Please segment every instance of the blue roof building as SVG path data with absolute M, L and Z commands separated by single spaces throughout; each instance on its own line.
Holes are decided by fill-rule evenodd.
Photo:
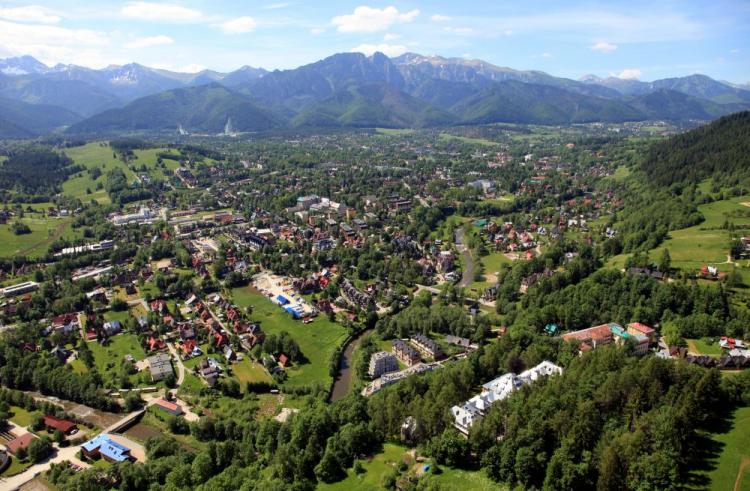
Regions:
M 135 459 L 130 454 L 130 449 L 119 443 L 112 440 L 109 434 L 102 433 L 82 445 L 82 451 L 85 456 L 89 458 L 95 458 L 99 456 L 110 462 L 122 462 Z

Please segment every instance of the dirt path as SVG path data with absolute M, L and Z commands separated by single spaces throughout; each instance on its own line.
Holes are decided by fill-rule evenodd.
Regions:
M 745 469 L 750 465 L 750 458 L 747 457 L 743 457 L 738 470 L 735 482 L 733 489 L 735 491 L 739 491 L 741 487 L 742 480 L 744 473 Z

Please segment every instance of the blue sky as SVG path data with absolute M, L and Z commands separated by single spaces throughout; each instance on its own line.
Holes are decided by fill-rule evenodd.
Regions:
M 124 1 L 42 0 L 26 2 L 0 0 L 0 57 L 30 54 L 49 64 L 70 63 L 93 67 L 132 62 L 174 70 L 196 71 L 205 68 L 227 71 L 246 65 L 275 69 L 291 68 L 321 59 L 336 52 L 379 50 L 394 56 L 406 51 L 447 56 L 479 58 L 501 66 L 542 70 L 555 75 L 576 78 L 591 73 L 601 76 L 613 75 L 647 80 L 698 73 L 737 83 L 750 82 L 750 0 L 679 1 L 675 0 L 618 2 L 509 0 L 483 1 L 407 1 L 375 2 L 270 0 L 266 1 L 199 0 L 151 1 Z

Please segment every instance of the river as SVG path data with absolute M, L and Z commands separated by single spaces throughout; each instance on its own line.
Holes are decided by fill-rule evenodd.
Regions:
M 343 398 L 350 392 L 354 375 L 354 371 L 352 365 L 354 351 L 359 345 L 364 337 L 373 331 L 373 329 L 368 329 L 360 333 L 357 337 L 352 339 L 347 345 L 340 360 L 339 369 L 339 374 L 334 383 L 331 393 L 330 401 L 333 402 Z

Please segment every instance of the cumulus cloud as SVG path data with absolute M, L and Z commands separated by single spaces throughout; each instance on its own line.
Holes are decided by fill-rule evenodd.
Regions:
M 618 78 L 625 79 L 638 79 L 642 74 L 641 70 L 637 68 L 629 68 L 621 71 L 617 76 Z
M 127 18 L 149 21 L 174 22 L 193 22 L 203 19 L 203 13 L 198 10 L 185 7 L 175 4 L 136 1 L 128 3 L 120 9 L 121 15 Z
M 71 29 L 58 26 L 38 24 L 22 24 L 0 20 L 0 45 L 5 53 L 12 56 L 29 54 L 50 66 L 60 62 L 80 64 L 97 68 L 117 61 L 111 58 L 107 60 L 99 49 L 109 44 L 109 39 L 102 33 L 86 29 Z
M 590 49 L 604 53 L 609 53 L 614 51 L 619 47 L 616 45 L 608 42 L 600 41 L 590 46 Z
M 0 18 L 12 21 L 27 22 L 33 22 L 45 24 L 53 24 L 58 22 L 61 20 L 60 16 L 55 13 L 48 8 L 36 5 L 7 8 L 0 8 Z
M 430 17 L 430 19 L 434 22 L 444 22 L 452 20 L 452 17 L 444 15 L 439 14 L 435 14 Z
M 331 21 L 332 25 L 336 26 L 339 32 L 374 32 L 388 29 L 391 25 L 411 22 L 421 13 L 417 9 L 407 12 L 401 13 L 395 6 L 389 6 L 382 9 L 373 8 L 366 6 L 359 6 L 350 14 L 334 17 Z
M 390 57 L 398 56 L 407 52 L 407 47 L 402 45 L 392 45 L 383 43 L 381 44 L 370 44 L 364 43 L 350 50 L 353 52 L 359 52 L 369 56 L 376 52 L 380 52 Z
M 225 22 L 219 25 L 220 29 L 227 34 L 239 34 L 251 32 L 257 27 L 257 22 L 252 17 L 246 16 L 242 16 Z
M 155 36 L 139 38 L 125 44 L 125 48 L 132 49 L 140 49 L 157 46 L 173 44 L 174 40 L 170 37 L 165 35 L 158 35 Z

